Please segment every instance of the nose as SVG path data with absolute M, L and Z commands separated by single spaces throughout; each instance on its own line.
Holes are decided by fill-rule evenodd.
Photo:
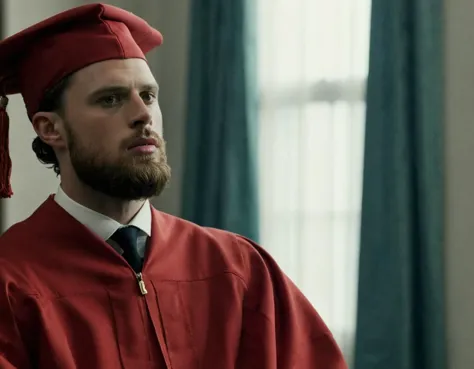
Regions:
M 130 104 L 130 124 L 132 128 L 134 128 L 139 125 L 144 126 L 151 126 L 153 122 L 152 121 L 152 116 L 150 107 L 146 104 L 138 93 L 134 93 L 131 99 Z

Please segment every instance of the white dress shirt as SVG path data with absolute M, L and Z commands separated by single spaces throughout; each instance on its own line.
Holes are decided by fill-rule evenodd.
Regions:
M 60 185 L 54 198 L 58 205 L 60 206 L 73 217 L 113 247 L 118 252 L 122 255 L 123 251 L 119 245 L 109 238 L 120 228 L 129 225 L 134 226 L 141 230 L 140 235 L 137 241 L 138 247 L 137 253 L 143 258 L 145 254 L 147 241 L 151 234 L 151 223 L 152 219 L 150 203 L 148 199 L 129 224 L 124 225 L 111 218 L 88 208 L 74 201 L 62 190 Z

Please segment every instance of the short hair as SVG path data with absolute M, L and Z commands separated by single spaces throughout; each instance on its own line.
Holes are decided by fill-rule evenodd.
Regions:
M 63 115 L 64 111 L 64 94 L 70 83 L 70 76 L 67 76 L 62 79 L 45 93 L 43 98 L 40 103 L 38 111 L 47 112 L 57 112 Z M 51 167 L 57 175 L 60 175 L 60 168 L 58 159 L 52 147 L 41 140 L 39 136 L 32 141 L 32 148 L 40 162 Z

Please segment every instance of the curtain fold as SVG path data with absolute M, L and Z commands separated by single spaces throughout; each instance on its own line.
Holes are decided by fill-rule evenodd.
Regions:
M 251 79 L 254 74 L 252 61 L 248 54 L 252 49 L 252 40 L 247 23 L 246 0 L 223 1 L 217 0 L 192 1 L 191 12 L 191 25 L 186 140 L 182 214 L 184 218 L 202 225 L 224 229 L 241 234 L 258 242 L 258 196 L 256 180 L 256 104 L 254 91 L 256 87 Z
M 366 132 L 360 252 L 358 306 L 355 363 L 355 369 L 446 369 L 444 314 L 443 239 L 443 103 L 442 0 L 409 0 L 400 1 L 372 0 L 370 59 L 367 92 Z

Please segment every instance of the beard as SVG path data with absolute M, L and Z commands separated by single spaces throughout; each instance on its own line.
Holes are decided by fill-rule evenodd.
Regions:
M 158 149 L 155 153 L 147 155 L 126 156 L 113 162 L 107 159 L 107 157 L 81 143 L 77 136 L 68 128 L 68 140 L 71 163 L 79 179 L 85 184 L 94 190 L 114 198 L 128 201 L 148 199 L 161 194 L 171 178 L 171 170 L 167 162 L 165 142 L 157 133 L 140 134 L 137 138 L 143 137 L 156 139 L 158 143 Z

